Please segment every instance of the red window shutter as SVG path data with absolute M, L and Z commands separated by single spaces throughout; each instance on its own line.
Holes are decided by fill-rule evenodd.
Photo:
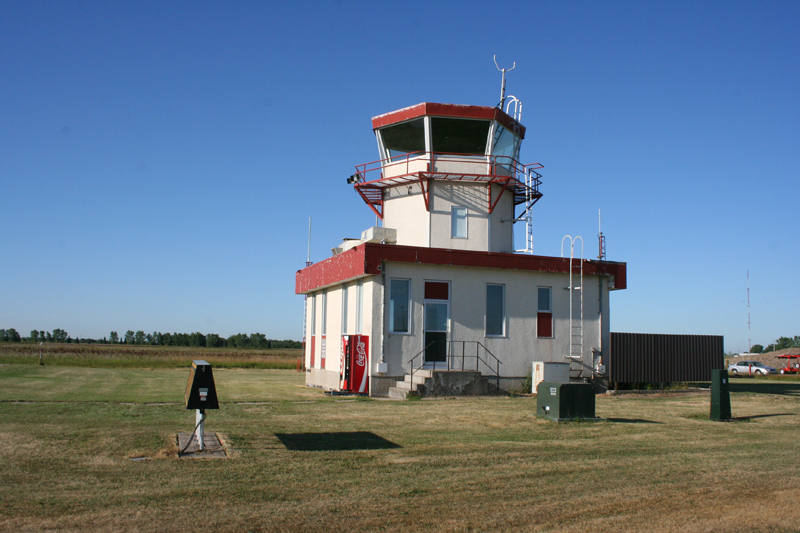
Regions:
M 313 368 L 315 363 L 315 336 L 311 336 L 310 349 L 310 368 Z
M 552 322 L 552 313 L 546 312 L 539 312 L 537 315 L 537 336 L 541 338 L 548 338 L 553 337 Z
M 446 282 L 425 282 L 424 299 L 449 300 L 449 284 Z

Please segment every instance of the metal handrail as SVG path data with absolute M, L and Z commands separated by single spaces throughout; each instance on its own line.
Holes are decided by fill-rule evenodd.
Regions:
M 424 353 L 435 341 L 433 341 L 426 346 L 417 354 L 409 360 L 410 367 L 411 369 L 410 374 L 411 386 L 413 387 L 413 378 L 415 371 L 421 369 L 424 365 L 424 357 L 421 365 L 415 369 L 413 365 L 413 361 L 418 357 Z
M 499 175 L 497 171 L 498 167 L 505 169 L 512 173 L 511 177 L 523 183 L 526 175 L 531 170 L 544 168 L 538 163 L 524 165 L 510 156 L 477 154 L 471 155 L 452 153 L 419 151 L 409 153 L 404 156 L 383 159 L 356 165 L 357 174 L 361 176 L 361 184 L 366 183 L 378 182 L 385 178 L 387 169 L 401 165 L 406 165 L 405 172 L 398 175 L 411 174 L 410 166 L 411 162 L 426 161 L 433 163 L 442 155 L 448 163 L 475 163 L 477 158 L 481 158 L 483 163 L 491 167 L 490 175 Z M 541 175 L 537 173 L 537 179 L 533 182 L 535 190 L 540 183 Z M 380 177 L 369 180 L 369 174 L 379 171 Z
M 500 390 L 500 365 L 503 364 L 488 348 L 479 341 L 452 341 L 448 341 L 448 348 L 446 360 L 446 369 L 449 371 L 458 369 L 451 364 L 458 360 L 458 355 L 453 353 L 453 346 L 457 343 L 461 343 L 461 371 L 466 371 L 466 359 L 475 359 L 475 371 L 480 372 L 480 364 L 482 363 L 490 372 L 494 373 L 497 389 Z M 415 368 L 414 361 L 423 354 L 432 345 L 434 340 L 409 360 L 411 385 L 413 385 L 413 379 L 415 372 L 423 368 L 425 364 L 424 358 L 419 365 Z M 466 343 L 475 343 L 475 355 L 466 355 L 465 350 Z M 480 352 L 480 347 L 489 356 L 491 356 L 491 360 L 482 358 Z M 438 362 L 434 361 L 432 370 L 436 371 Z

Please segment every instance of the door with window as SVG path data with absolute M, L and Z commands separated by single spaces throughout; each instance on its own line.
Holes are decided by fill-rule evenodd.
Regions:
M 424 315 L 424 328 L 425 360 L 426 366 L 438 367 L 436 366 L 446 367 L 449 325 L 449 282 L 443 282 L 425 281 Z

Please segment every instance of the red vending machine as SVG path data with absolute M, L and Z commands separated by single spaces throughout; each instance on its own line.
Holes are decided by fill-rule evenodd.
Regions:
M 368 370 L 368 365 L 369 341 L 368 336 L 362 335 L 345 335 L 343 338 L 342 348 L 340 358 L 340 387 L 342 391 L 347 391 L 357 393 L 369 393 Z

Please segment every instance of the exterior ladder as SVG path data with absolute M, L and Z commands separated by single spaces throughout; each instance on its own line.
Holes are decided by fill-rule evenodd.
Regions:
M 562 240 L 562 259 L 564 239 L 570 239 L 569 276 L 569 316 L 569 354 L 564 357 L 570 361 L 570 380 L 579 380 L 583 378 L 584 365 L 583 340 L 583 239 L 579 236 L 573 237 L 566 235 Z M 580 258 L 575 258 L 575 242 L 580 239 L 581 249 Z

